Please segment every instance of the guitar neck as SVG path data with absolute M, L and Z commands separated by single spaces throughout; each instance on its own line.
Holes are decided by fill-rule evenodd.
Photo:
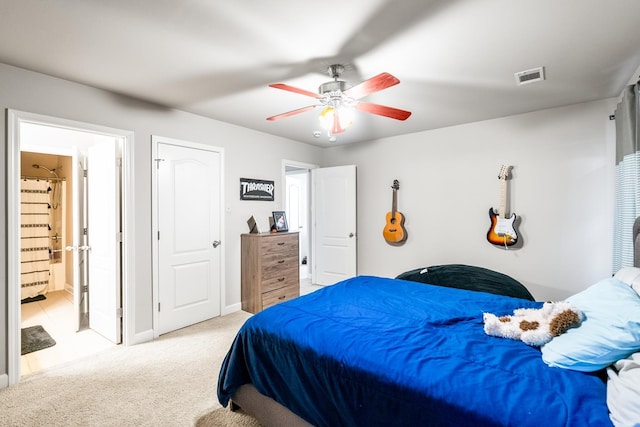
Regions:
M 500 182 L 500 202 L 499 215 L 502 219 L 506 218 L 506 179 L 501 177 Z
M 392 217 L 396 218 L 395 217 L 395 214 L 397 210 L 397 190 L 395 189 L 393 190 L 392 203 Z

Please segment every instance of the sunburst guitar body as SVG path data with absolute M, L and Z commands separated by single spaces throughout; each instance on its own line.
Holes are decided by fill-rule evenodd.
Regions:
M 491 222 L 491 226 L 487 234 L 487 240 L 494 245 L 511 246 L 517 242 L 517 234 L 514 227 L 516 216 L 514 212 L 509 218 L 503 218 L 490 207 L 489 214 Z
M 395 179 L 392 188 L 393 189 L 392 210 L 386 214 L 386 224 L 383 230 L 383 237 L 388 243 L 395 244 L 401 243 L 405 241 L 407 237 L 407 233 L 404 225 L 405 219 L 404 215 L 397 210 L 397 191 L 399 188 L 399 181 Z
M 506 216 L 506 181 L 512 166 L 503 165 L 498 177 L 500 181 L 500 208 L 497 213 L 493 208 L 488 209 L 491 222 L 491 226 L 487 233 L 487 240 L 494 245 L 508 247 L 516 244 L 518 237 L 514 225 L 516 218 L 515 212 L 509 217 Z

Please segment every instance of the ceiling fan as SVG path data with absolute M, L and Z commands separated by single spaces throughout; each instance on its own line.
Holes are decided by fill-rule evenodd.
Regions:
M 324 107 L 319 117 L 325 124 L 330 134 L 337 134 L 343 132 L 351 123 L 351 114 L 353 109 L 399 120 L 405 120 L 410 116 L 411 112 L 391 107 L 366 102 L 359 100 L 368 95 L 395 85 L 400 82 L 397 78 L 386 72 L 380 74 L 351 87 L 344 81 L 339 79 L 345 68 L 339 64 L 335 64 L 328 67 L 328 73 L 334 80 L 319 85 L 318 94 L 282 83 L 270 84 L 271 87 L 296 93 L 317 99 L 318 103 L 266 118 L 271 121 L 293 116 L 319 107 Z

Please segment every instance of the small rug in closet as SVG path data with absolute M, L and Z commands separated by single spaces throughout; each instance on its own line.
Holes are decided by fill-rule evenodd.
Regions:
M 30 327 L 21 329 L 21 355 L 23 355 L 54 346 L 56 343 L 54 339 L 47 333 L 41 325 L 37 325 Z
M 37 295 L 33 297 L 28 297 L 21 300 L 21 304 L 44 300 L 46 299 L 46 296 L 44 295 Z

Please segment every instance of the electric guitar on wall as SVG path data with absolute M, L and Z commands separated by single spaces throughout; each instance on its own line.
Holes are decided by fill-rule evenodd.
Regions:
M 393 191 L 392 206 L 392 211 L 386 214 L 386 224 L 383 230 L 384 239 L 389 243 L 400 243 L 406 241 L 407 235 L 404 225 L 405 219 L 403 214 L 397 211 L 397 191 L 399 188 L 399 180 L 394 180 L 392 187 Z
M 513 225 L 517 216 L 513 212 L 509 218 L 506 217 L 506 182 L 512 166 L 507 165 L 503 165 L 501 169 L 498 177 L 500 181 L 500 207 L 498 212 L 495 212 L 493 208 L 488 209 L 491 222 L 491 226 L 487 234 L 487 240 L 493 244 L 507 247 L 514 245 L 517 241 L 518 237 Z

